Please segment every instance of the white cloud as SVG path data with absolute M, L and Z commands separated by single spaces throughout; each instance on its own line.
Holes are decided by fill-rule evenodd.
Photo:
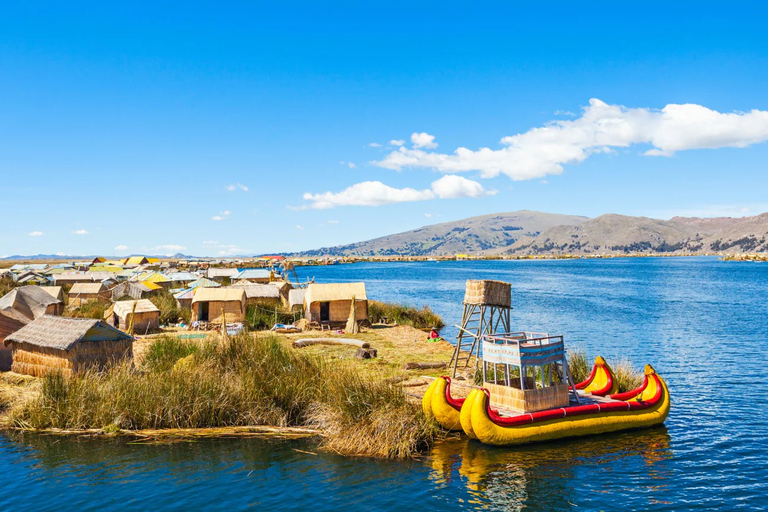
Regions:
M 373 143 L 369 143 L 369 147 L 377 148 L 382 147 L 382 144 L 375 142 L 371 142 Z
M 352 162 L 348 162 L 348 164 L 347 164 L 350 169 L 352 169 L 356 168 L 356 164 Z
M 320 209 L 328 209 L 340 206 L 379 206 L 388 204 L 429 200 L 437 198 L 446 199 L 465 197 L 477 197 L 496 194 L 496 191 L 488 191 L 480 183 L 458 176 L 443 176 L 431 184 L 431 189 L 419 190 L 411 188 L 394 188 L 377 181 L 369 181 L 356 184 L 349 187 L 340 192 L 327 192 L 319 194 L 305 193 L 302 198 L 312 203 L 305 208 Z
M 392 146 L 402 146 L 405 144 L 405 140 L 401 139 L 395 139 L 389 141 L 388 144 Z
M 129 246 L 121 244 L 114 247 L 114 250 L 117 251 L 127 251 L 129 248 Z
M 202 241 L 203 245 L 219 245 L 220 243 L 219 241 L 215 241 L 209 240 L 207 241 Z
M 163 245 L 160 245 L 155 248 L 157 250 L 162 250 L 175 252 L 182 251 L 187 249 L 185 246 L 173 244 L 167 244 Z
M 31 237 L 35 237 L 42 236 L 45 234 L 41 231 L 33 231 L 29 233 L 30 238 Z
M 441 199 L 449 199 L 466 197 L 470 197 L 474 198 L 491 195 L 495 195 L 497 191 L 490 191 L 485 189 L 480 183 L 455 175 L 447 175 L 433 182 L 431 186 L 432 190 L 437 197 Z
M 432 149 L 436 148 L 438 144 L 434 142 L 435 136 L 423 132 L 421 133 L 413 133 L 411 136 L 411 140 L 414 148 L 423 148 Z
M 296 229 L 301 230 L 302 230 L 305 228 L 301 225 L 296 225 Z
M 233 191 L 240 190 L 245 192 L 249 191 L 249 188 L 245 185 L 242 184 L 238 182 L 239 183 L 229 185 L 225 188 L 229 191 Z
M 565 110 L 556 110 L 553 115 L 572 117 L 577 117 L 577 114 L 573 112 Z
M 677 151 L 731 147 L 743 147 L 768 140 L 768 111 L 753 110 L 746 113 L 721 113 L 696 104 L 670 104 L 660 110 L 644 108 L 628 108 L 618 105 L 610 105 L 593 98 L 577 119 L 553 121 L 541 127 L 501 139 L 502 149 L 481 148 L 477 150 L 460 147 L 451 154 L 424 151 L 426 138 L 417 137 L 421 146 L 414 145 L 412 149 L 402 147 L 389 153 L 383 160 L 371 163 L 384 168 L 400 170 L 404 167 L 432 168 L 445 173 L 479 171 L 485 179 L 503 174 L 514 180 L 528 180 L 562 173 L 563 165 L 579 163 L 595 153 L 606 153 L 635 144 L 649 144 L 654 147 L 643 154 L 651 156 L 671 156 Z
M 84 235 L 88 234 L 88 231 L 84 229 L 80 229 L 73 232 L 74 234 L 79 235 Z
M 222 212 L 221 212 L 217 215 L 212 216 L 212 220 L 217 221 L 222 221 L 227 219 L 231 213 L 231 211 L 230 210 L 226 210 Z

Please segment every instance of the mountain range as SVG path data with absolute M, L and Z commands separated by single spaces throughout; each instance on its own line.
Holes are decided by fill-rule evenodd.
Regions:
M 676 217 L 666 220 L 610 214 L 594 218 L 537 212 L 525 211 L 493 214 L 433 225 L 357 243 L 302 252 L 300 256 L 444 256 L 464 253 L 482 255 L 502 255 L 623 254 L 656 253 L 668 254 L 697 253 L 719 254 L 768 251 L 768 213 L 750 217 L 734 218 L 727 217 L 711 218 Z

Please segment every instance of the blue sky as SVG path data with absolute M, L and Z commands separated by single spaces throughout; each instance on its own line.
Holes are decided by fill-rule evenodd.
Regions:
M 5 220 L 0 229 L 0 255 L 47 253 L 123 255 L 128 253 L 249 254 L 307 249 L 356 241 L 474 215 L 523 209 L 596 216 L 607 212 L 668 218 L 675 215 L 742 216 L 768 211 L 768 144 L 768 37 L 764 34 L 768 11 L 763 3 L 644 2 L 632 7 L 603 3 L 554 2 L 540 7 L 471 3 L 292 4 L 288 7 L 256 2 L 166 5 L 138 2 L 118 7 L 96 3 L 17 3 L 0 7 L 0 199 Z

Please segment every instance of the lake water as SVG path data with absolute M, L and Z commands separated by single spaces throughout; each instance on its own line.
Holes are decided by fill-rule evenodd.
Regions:
M 380 461 L 318 453 L 308 441 L 219 440 L 168 445 L 138 445 L 125 442 L 30 435 L 0 435 L 0 510 L 66 510 L 227 509 L 337 510 L 345 506 L 360 510 L 649 510 L 765 510 L 768 503 L 768 264 L 722 262 L 712 258 L 626 258 L 605 260 L 379 263 L 298 268 L 301 278 L 314 276 L 318 282 L 365 280 L 370 299 L 431 306 L 449 325 L 459 322 L 465 280 L 481 278 L 510 281 L 513 288 L 513 328 L 564 334 L 568 347 L 583 347 L 592 356 L 601 354 L 610 362 L 628 358 L 638 367 L 650 362 L 668 382 L 673 407 L 665 425 L 654 429 L 514 448 L 490 448 L 462 438 L 439 444 L 429 456 L 406 462 Z

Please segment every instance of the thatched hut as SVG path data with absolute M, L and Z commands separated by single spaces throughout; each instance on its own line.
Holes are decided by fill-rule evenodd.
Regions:
M 128 300 L 116 302 L 105 314 L 105 319 L 112 325 L 124 331 L 128 331 L 132 325 L 134 333 L 142 334 L 159 329 L 160 319 L 160 311 L 149 299 L 140 299 L 138 300 Z
M 41 287 L 37 286 L 24 286 L 13 289 L 0 299 L 0 310 L 14 310 L 24 316 L 29 322 L 45 314 L 54 315 L 60 315 L 63 311 L 63 302 L 50 294 Z
M 144 284 L 139 282 L 123 282 L 110 289 L 111 300 L 116 301 L 119 299 L 127 296 L 137 300 L 144 298 L 151 294 L 152 290 Z
M 4 344 L 12 346 L 13 360 L 12 368 L 14 372 L 36 376 L 43 376 L 51 371 L 59 369 L 67 375 L 91 367 L 102 368 L 110 362 L 132 357 L 132 337 L 100 320 L 68 318 L 44 315 L 5 338 Z
M 69 306 L 75 307 L 79 307 L 80 305 L 90 301 L 107 300 L 110 298 L 110 293 L 106 286 L 102 283 L 98 282 L 99 283 L 77 283 L 73 285 L 69 292 Z
M 269 284 L 253 284 L 255 283 L 245 282 L 233 284 L 230 288 L 245 290 L 246 296 L 246 306 L 254 304 L 272 309 L 277 308 L 282 306 L 282 302 L 278 287 Z
M 194 298 L 195 288 L 190 288 L 188 289 L 182 290 L 174 294 L 174 297 L 178 306 L 187 309 L 191 309 L 192 305 L 192 299 Z
M 194 296 L 191 303 L 192 315 L 192 321 L 198 321 L 216 324 L 221 324 L 224 320 L 228 323 L 233 322 L 242 322 L 245 316 L 246 302 L 246 295 L 244 289 L 226 288 L 196 288 Z
M 54 298 L 62 302 L 63 306 L 63 298 L 64 300 L 63 290 L 61 286 L 42 286 L 39 288 L 46 292 Z
M 270 282 L 271 275 L 270 270 L 258 268 L 252 268 L 248 269 L 244 269 L 236 275 L 232 277 L 232 281 L 245 281 L 260 284 L 266 284 Z
M 220 283 L 228 279 L 230 283 L 240 272 L 237 268 L 208 268 L 205 277 Z
M 306 288 L 297 288 L 289 290 L 289 308 L 293 311 L 299 310 L 303 311 L 304 305 L 304 300 L 306 292 Z
M 311 322 L 326 323 L 343 327 L 349 318 L 352 300 L 356 301 L 356 319 L 360 322 L 368 322 L 368 305 L 365 284 L 361 282 L 355 283 L 341 283 L 321 284 L 313 283 L 308 286 L 304 299 L 305 317 Z
M 0 371 L 10 371 L 12 364 L 12 351 L 10 347 L 6 347 L 3 343 L 6 337 L 17 331 L 31 321 L 13 309 L 8 310 L 0 310 Z

